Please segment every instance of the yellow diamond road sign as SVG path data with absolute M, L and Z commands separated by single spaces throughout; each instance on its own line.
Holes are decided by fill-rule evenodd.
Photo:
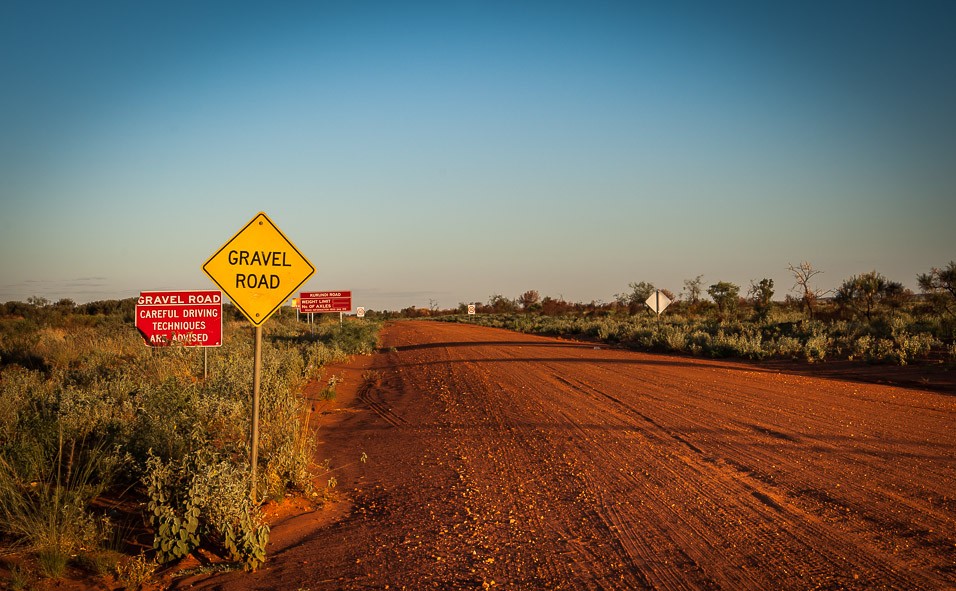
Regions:
M 260 212 L 204 263 L 203 270 L 255 326 L 259 326 L 281 307 L 315 271 L 314 267 L 268 217 L 265 213 Z

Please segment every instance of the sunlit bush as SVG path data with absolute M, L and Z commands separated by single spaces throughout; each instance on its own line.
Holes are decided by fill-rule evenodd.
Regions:
M 956 339 L 956 327 L 945 318 L 917 319 L 901 312 L 869 322 L 839 320 L 829 321 L 803 319 L 798 310 L 774 309 L 760 322 L 733 322 L 721 324 L 710 319 L 677 315 L 666 316 L 659 322 L 655 317 L 645 314 L 596 317 L 570 314 L 555 316 L 531 314 L 510 315 L 444 316 L 440 320 L 466 322 L 555 336 L 582 336 L 639 350 L 674 352 L 715 358 L 732 357 L 755 360 L 786 359 L 820 362 L 832 359 L 854 359 L 877 363 L 906 364 L 928 356 L 933 349 L 943 349 L 943 357 L 949 357 L 946 343 Z M 934 335 L 949 335 L 945 341 Z
M 254 334 L 247 322 L 225 321 L 222 347 L 205 350 L 181 347 L 147 348 L 132 324 L 132 301 L 119 306 L 76 307 L 3 306 L 9 315 L 0 317 L 0 522 L 0 530 L 48 557 L 51 567 L 79 545 L 94 545 L 106 526 L 88 506 L 91 499 L 113 485 L 126 492 L 145 476 L 147 482 L 166 482 L 164 490 L 204 497 L 183 502 L 202 507 L 212 539 L 236 559 L 253 568 L 261 560 L 266 541 L 254 508 L 236 500 L 249 492 L 248 468 Z M 375 349 L 378 323 L 326 323 L 311 327 L 288 316 L 275 318 L 264 326 L 260 394 L 259 497 L 281 495 L 290 489 L 308 489 L 315 435 L 303 421 L 303 401 L 298 393 L 307 380 L 319 376 L 324 364 Z M 183 470 L 192 473 L 185 491 L 181 490 Z

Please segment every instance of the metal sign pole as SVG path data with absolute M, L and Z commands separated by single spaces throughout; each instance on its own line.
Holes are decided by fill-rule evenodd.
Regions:
M 661 329 L 661 319 L 660 296 L 660 290 L 656 290 L 655 294 L 656 296 L 656 303 L 655 310 L 657 314 L 658 331 L 662 330 Z
M 251 498 L 254 505 L 256 502 L 256 491 L 258 440 L 259 404 L 262 337 L 262 329 L 260 324 L 255 329 L 254 364 L 253 392 L 252 411 L 251 444 Z

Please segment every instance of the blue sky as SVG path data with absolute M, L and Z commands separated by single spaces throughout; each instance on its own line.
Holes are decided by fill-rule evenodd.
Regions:
M 69 297 L 78 302 L 130 297 L 146 290 L 213 288 L 200 265 L 259 211 L 265 211 L 318 269 L 305 290 L 352 290 L 354 304 L 376 309 L 486 301 L 492 293 L 513 297 L 529 289 L 576 301 L 611 300 L 632 282 L 645 280 L 679 293 L 685 279 L 703 275 L 705 284 L 773 278 L 779 299 L 794 285 L 786 265 L 808 260 L 820 271 L 819 287 L 831 289 L 851 275 L 875 269 L 915 290 L 915 275 L 956 259 L 956 7 L 952 2 L 679 2 L 675 4 L 627 2 L 54 2 L 9 0 L 0 5 L 0 199 L 0 301 Z

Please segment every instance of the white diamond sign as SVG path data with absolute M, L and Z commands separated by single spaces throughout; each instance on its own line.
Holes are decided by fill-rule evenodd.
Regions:
M 663 293 L 660 290 L 656 290 L 655 293 L 651 294 L 645 302 L 656 314 L 660 315 L 671 302 L 671 300 Z

